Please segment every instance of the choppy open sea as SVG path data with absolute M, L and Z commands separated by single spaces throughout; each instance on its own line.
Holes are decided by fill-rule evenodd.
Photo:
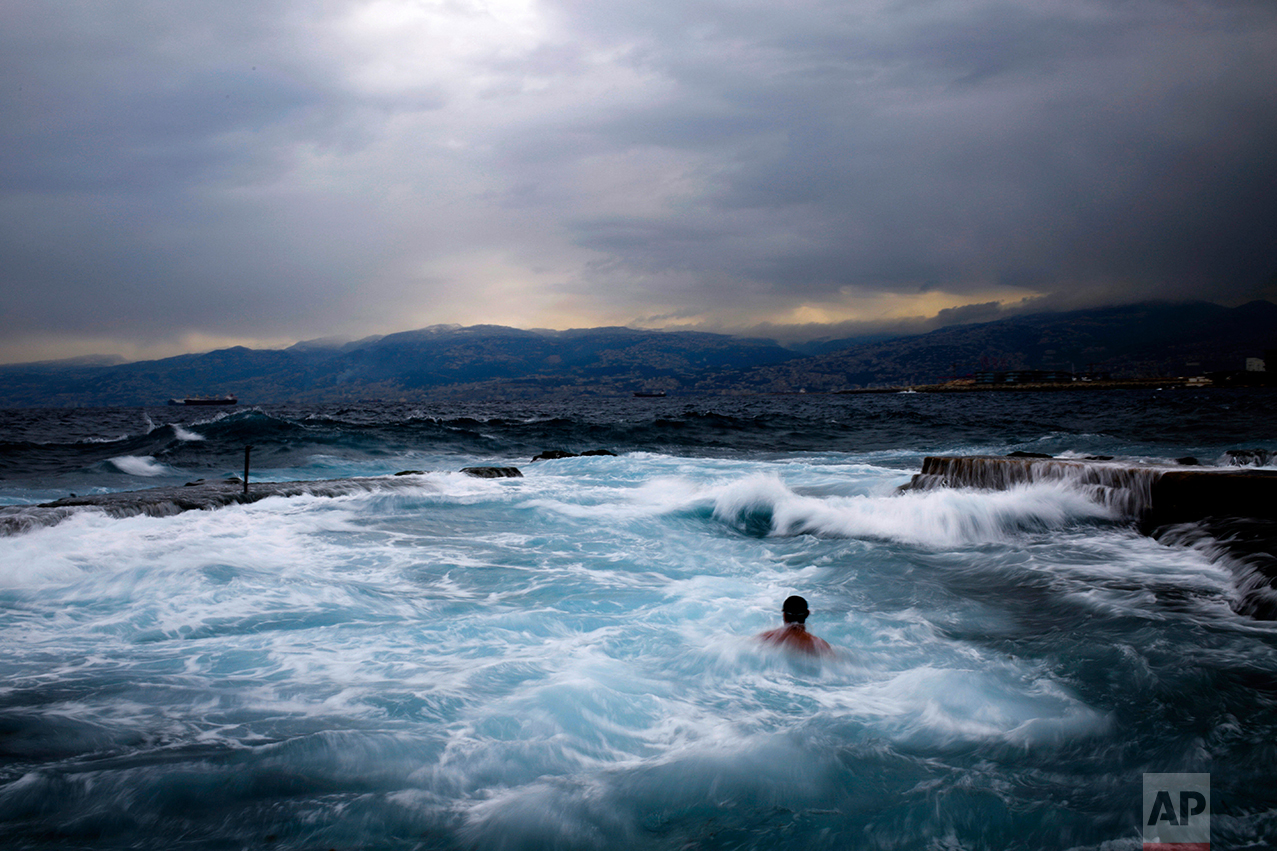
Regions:
M 429 470 L 406 484 L 334 496 L 306 495 L 165 516 L 110 517 L 92 509 L 0 536 L 0 835 L 4 849 L 1139 849 L 1143 772 L 1210 773 L 1213 848 L 1262 848 L 1277 843 L 1277 623 L 1237 614 L 1235 574 L 1211 547 L 1165 545 L 1061 481 L 1003 490 L 898 491 L 929 454 L 1050 453 L 1229 463 L 1228 449 L 1277 450 L 1277 394 L 1271 391 L 1172 391 L 634 399 L 530 404 L 0 411 L 0 504 L 13 506 L 238 475 L 251 443 L 254 481 L 319 480 Z M 795 593 L 811 603 L 810 629 L 839 650 L 830 660 L 794 659 L 751 639 L 779 622 L 780 602 Z M 478 479 L 457 472 L 469 465 L 518 466 L 523 479 Z M 617 453 L 531 462 L 544 449 Z

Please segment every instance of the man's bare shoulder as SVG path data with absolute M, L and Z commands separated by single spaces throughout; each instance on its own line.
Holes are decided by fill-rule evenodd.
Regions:
M 791 625 L 770 630 L 758 635 L 757 639 L 764 643 L 811 655 L 829 655 L 834 652 L 832 646 L 822 639 L 809 633 L 805 629 Z

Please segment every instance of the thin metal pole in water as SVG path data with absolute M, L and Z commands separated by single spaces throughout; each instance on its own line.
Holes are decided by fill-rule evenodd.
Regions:
M 248 492 L 250 460 L 250 455 L 253 445 L 245 445 L 244 452 L 244 464 L 243 487 L 243 495 L 247 498 Z

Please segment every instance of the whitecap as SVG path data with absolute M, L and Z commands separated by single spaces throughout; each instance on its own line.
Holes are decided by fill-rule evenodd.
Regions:
M 129 475 L 143 477 L 156 477 L 168 474 L 172 471 L 165 465 L 159 462 L 152 456 L 120 456 L 109 459 L 109 463 L 121 472 Z
M 1003 541 L 1019 530 L 1057 529 L 1078 521 L 1112 519 L 1109 511 L 1066 483 L 1056 482 L 1017 487 L 1004 491 L 944 490 L 898 494 L 820 498 L 797 495 L 775 476 L 757 475 L 724 487 L 715 498 L 714 517 L 752 534 L 791 535 L 812 534 L 836 537 L 875 538 L 933 547 Z
M 1012 667 L 977 670 L 940 669 L 926 665 L 897 674 L 886 681 L 817 696 L 827 710 L 836 714 L 853 713 L 867 719 L 901 744 L 926 750 L 959 747 L 981 742 L 999 742 L 1022 747 L 1059 746 L 1076 739 L 1106 734 L 1112 726 L 1112 717 L 1089 707 L 1064 686 L 1048 678 L 1030 679 L 1025 672 L 1016 672 Z
M 197 433 L 186 429 L 179 424 L 174 423 L 172 425 L 176 438 L 185 442 L 203 441 L 207 438 Z

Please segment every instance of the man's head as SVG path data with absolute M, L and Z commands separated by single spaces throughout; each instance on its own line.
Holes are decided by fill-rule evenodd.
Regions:
M 783 602 L 782 612 L 783 618 L 785 623 L 793 623 L 804 624 L 809 612 L 807 602 L 802 596 L 790 596 Z

